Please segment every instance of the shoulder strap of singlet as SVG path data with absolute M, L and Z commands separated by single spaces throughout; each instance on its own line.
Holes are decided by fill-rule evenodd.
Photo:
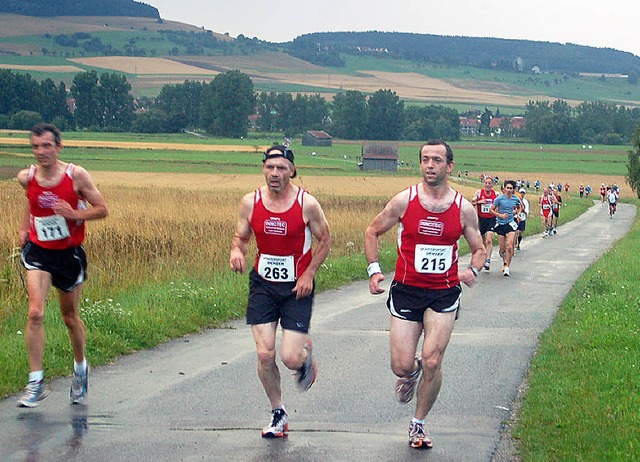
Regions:
M 73 174 L 76 166 L 72 163 L 68 163 L 66 168 L 65 169 L 65 173 L 69 178 L 73 180 Z
M 462 200 L 463 196 L 457 191 L 456 192 L 456 196 L 454 197 L 454 201 L 458 207 L 460 210 L 461 208 Z
M 32 164 L 33 165 L 30 165 L 28 172 L 28 182 L 31 182 L 35 176 L 36 172 L 36 166 Z
M 418 190 L 419 184 L 418 184 L 411 186 L 409 189 L 409 198 L 408 202 L 410 202 L 419 194 Z
M 296 199 L 301 207 L 303 206 L 303 199 L 304 195 L 306 192 L 303 188 L 299 187 Z

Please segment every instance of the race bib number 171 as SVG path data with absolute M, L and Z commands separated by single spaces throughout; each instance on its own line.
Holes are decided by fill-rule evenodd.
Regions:
M 60 215 L 51 215 L 53 216 L 39 217 L 34 217 L 34 227 L 39 241 L 44 242 L 65 239 L 70 237 L 70 232 L 65 218 Z

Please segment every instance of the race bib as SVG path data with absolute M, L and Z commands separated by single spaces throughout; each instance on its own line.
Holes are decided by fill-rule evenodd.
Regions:
M 491 208 L 491 204 L 481 204 L 481 212 L 487 214 L 485 213 L 490 213 Z
M 441 245 L 428 245 L 418 244 L 415 248 L 415 254 L 414 265 L 415 269 L 418 273 L 433 274 L 441 274 L 449 270 L 452 264 L 453 256 L 453 246 Z
M 258 263 L 258 274 L 266 280 L 273 282 L 295 282 L 295 277 L 294 256 L 276 256 L 265 254 L 261 254 Z
M 60 215 L 51 215 L 53 216 L 41 217 L 34 217 L 34 226 L 38 240 L 42 242 L 59 240 L 69 238 L 70 234 L 66 219 Z
M 521 221 L 525 221 L 527 218 L 527 216 L 525 212 L 521 212 L 520 215 L 520 217 Z
M 509 225 L 514 231 L 517 230 L 518 226 L 518 223 L 514 221 L 511 221 L 509 224 Z

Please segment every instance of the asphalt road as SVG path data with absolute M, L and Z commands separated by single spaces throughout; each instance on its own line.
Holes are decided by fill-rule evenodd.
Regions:
M 604 207 L 596 205 L 575 221 L 559 228 L 558 235 L 543 240 L 540 236 L 526 238 L 511 267 L 512 277 L 502 277 L 495 248 L 493 270 L 479 274 L 479 284 L 464 291 L 461 313 L 443 363 L 444 379 L 440 395 L 426 422 L 434 442 L 434 449 L 418 451 L 408 447 L 407 429 L 415 404 L 397 405 L 393 393 L 395 378 L 389 368 L 388 313 L 384 304 L 386 296 L 371 296 L 364 281 L 318 295 L 311 328 L 319 371 L 318 380 L 308 393 L 298 393 L 287 370 L 282 367 L 284 401 L 290 417 L 290 435 L 280 440 L 262 440 L 260 430 L 270 419 L 269 405 L 256 374 L 256 360 L 250 330 L 241 320 L 222 328 L 168 342 L 155 349 L 122 357 L 115 364 L 94 369 L 90 377 L 90 394 L 84 405 L 69 406 L 68 396 L 69 378 L 53 380 L 51 395 L 36 409 L 17 409 L 14 396 L 0 402 L 0 461 L 174 461 L 189 460 L 292 461 L 358 461 L 365 460 L 492 461 L 498 451 L 501 427 L 509 414 L 541 332 L 550 324 L 560 303 L 583 271 L 629 229 L 636 212 L 635 207 L 621 203 L 616 216 L 610 220 Z

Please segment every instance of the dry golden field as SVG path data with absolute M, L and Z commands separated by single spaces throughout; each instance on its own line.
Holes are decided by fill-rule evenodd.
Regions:
M 116 56 L 98 57 L 68 59 L 69 61 L 88 66 L 108 69 L 136 75 L 171 75 L 173 74 L 185 76 L 195 75 L 215 77 L 220 72 L 185 64 L 165 58 L 155 57 L 142 58 L 138 57 Z
M 206 144 L 201 145 L 188 143 L 136 142 L 108 141 L 82 140 L 63 140 L 64 146 L 83 147 L 103 147 L 119 149 L 169 150 L 208 151 L 237 152 L 260 152 L 265 150 L 269 146 L 218 145 Z M 30 146 L 30 141 L 28 137 L 13 138 L 11 137 L 0 137 L 0 144 L 24 146 Z
M 221 191 L 234 190 L 247 192 L 264 184 L 264 178 L 260 173 L 252 174 L 184 174 L 162 173 L 112 172 L 95 171 L 92 175 L 97 184 L 112 187 L 133 187 L 137 185 L 142 187 L 175 188 L 193 191 Z M 402 189 L 421 181 L 417 169 L 415 177 L 349 177 L 309 176 L 301 174 L 293 180 L 294 183 L 306 189 L 315 195 L 328 195 L 390 198 Z M 591 184 L 592 194 L 596 194 L 601 182 L 608 184 L 616 183 L 621 189 L 621 197 L 626 198 L 636 197 L 622 176 L 600 175 L 563 174 L 507 172 L 493 172 L 502 180 L 524 178 L 532 181 L 538 178 L 543 186 L 560 181 L 564 184 L 569 183 L 572 196 L 577 195 L 580 183 Z M 451 181 L 451 185 L 469 199 L 477 189 L 481 187 L 479 181 L 461 181 L 454 177 Z M 478 178 L 481 172 L 470 172 L 470 178 Z
M 74 66 L 67 66 L 63 65 L 59 66 L 43 66 L 6 64 L 0 64 L 0 69 L 12 69 L 30 71 L 39 71 L 57 73 L 70 73 L 74 72 L 77 73 L 84 72 L 84 69 Z

